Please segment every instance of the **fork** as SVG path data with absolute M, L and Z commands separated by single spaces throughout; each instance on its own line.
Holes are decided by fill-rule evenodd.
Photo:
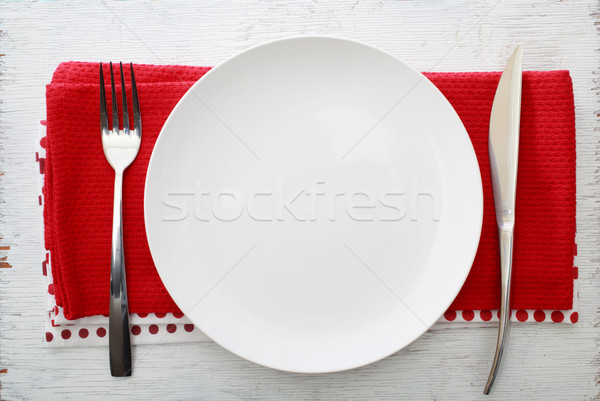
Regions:
M 100 65 L 100 121 L 103 150 L 108 162 L 115 171 L 111 260 L 109 323 L 109 346 L 111 375 L 116 377 L 131 376 L 131 347 L 129 331 L 129 320 L 123 244 L 122 213 L 122 187 L 124 170 L 131 164 L 137 155 L 140 146 L 142 129 L 137 91 L 132 63 L 130 63 L 133 111 L 133 128 L 129 128 L 129 116 L 127 102 L 127 97 L 122 63 L 120 63 L 121 86 L 122 92 L 123 130 L 119 129 L 119 119 L 113 69 L 111 61 L 110 68 L 112 99 L 112 130 L 109 130 L 104 79 L 102 62 Z

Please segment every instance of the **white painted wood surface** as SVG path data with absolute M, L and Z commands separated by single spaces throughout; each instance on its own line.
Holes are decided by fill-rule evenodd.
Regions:
M 107 349 L 50 349 L 42 342 L 44 301 L 40 274 L 41 218 L 37 205 L 33 148 L 37 121 L 44 116 L 44 88 L 58 62 L 69 60 L 131 60 L 135 62 L 215 65 L 236 52 L 267 40 L 299 34 L 329 34 L 357 39 L 381 47 L 423 71 L 501 70 L 515 44 L 525 44 L 525 69 L 570 69 L 573 76 L 577 119 L 578 185 L 577 207 L 580 290 L 580 322 L 575 325 L 515 325 L 502 374 L 490 399 L 505 400 L 599 400 L 598 378 L 600 359 L 598 354 L 600 289 L 598 264 L 600 260 L 600 208 L 598 120 L 600 45 L 598 30 L 600 7 L 596 1 L 529 2 L 509 1 L 341 1 L 320 3 L 316 1 L 268 1 L 257 3 L 239 0 L 206 2 L 161 1 L 79 2 L 5 2 L 0 5 L 0 175 L 0 266 L 13 266 L 0 269 L 0 396 L 1 400 L 49 399 L 80 399 L 326 400 L 376 400 L 485 399 L 481 393 L 490 364 L 496 335 L 496 328 L 452 328 L 437 326 L 406 349 L 378 363 L 354 371 L 323 375 L 290 374 L 259 367 L 236 357 L 212 343 L 135 347 L 133 378 L 115 379 L 109 376 Z

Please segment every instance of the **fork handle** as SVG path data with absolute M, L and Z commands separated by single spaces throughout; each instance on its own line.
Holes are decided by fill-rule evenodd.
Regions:
M 490 373 L 484 390 L 484 394 L 488 395 L 495 381 L 501 365 L 503 353 L 508 340 L 510 324 L 510 292 L 513 246 L 513 227 L 499 229 L 501 267 L 501 296 L 500 319 L 496 350 Z
M 122 218 L 122 192 L 123 172 L 115 172 L 115 178 L 113 216 L 112 246 L 111 255 L 110 301 L 109 314 L 109 343 L 111 375 L 116 377 L 131 376 L 131 348 L 129 330 L 129 321 L 123 243 Z

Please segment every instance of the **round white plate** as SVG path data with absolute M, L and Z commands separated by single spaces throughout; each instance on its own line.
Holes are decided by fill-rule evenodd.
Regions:
M 472 145 L 460 119 L 443 95 L 421 74 L 381 50 L 349 40 L 321 37 L 303 37 L 274 41 L 243 52 L 211 70 L 190 89 L 173 110 L 156 143 L 148 170 L 145 192 L 145 220 L 150 249 L 161 279 L 181 310 L 210 338 L 235 354 L 262 365 L 294 372 L 329 372 L 353 368 L 374 362 L 403 348 L 427 330 L 448 308 L 466 279 L 478 245 L 483 211 L 480 173 Z

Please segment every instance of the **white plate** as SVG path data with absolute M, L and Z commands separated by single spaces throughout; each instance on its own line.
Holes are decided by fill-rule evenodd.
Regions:
M 321 37 L 302 37 L 271 42 L 243 52 L 211 70 L 186 93 L 167 120 L 154 148 L 148 171 L 145 192 L 145 220 L 149 244 L 156 267 L 168 291 L 184 313 L 215 342 L 245 359 L 277 369 L 299 372 L 327 372 L 348 369 L 374 362 L 403 348 L 427 330 L 450 305 L 467 277 L 478 245 L 483 213 L 480 173 L 472 145 L 460 119 L 443 95 L 422 75 L 383 51 L 353 41 Z

